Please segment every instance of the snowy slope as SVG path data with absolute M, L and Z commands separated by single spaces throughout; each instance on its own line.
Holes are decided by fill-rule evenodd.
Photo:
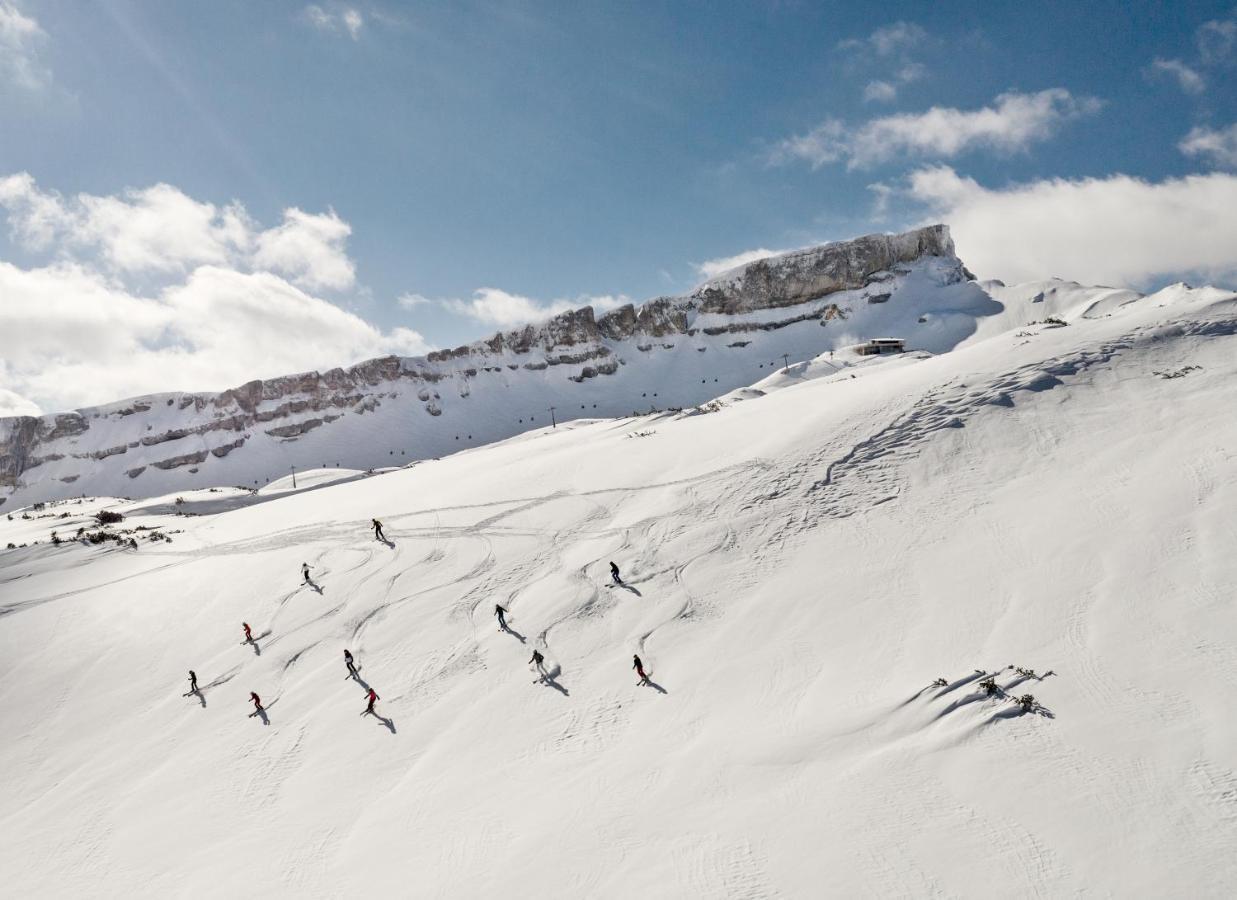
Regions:
M 0 875 L 11 896 L 273 896 L 612 897 L 1016 896 L 1227 897 L 1237 876 L 1237 729 L 1230 711 L 1236 681 L 1237 295 L 1176 287 L 1062 327 L 1018 327 L 938 356 L 916 355 L 821 375 L 824 359 L 797 367 L 706 413 L 585 421 L 341 484 L 132 501 L 73 501 L 0 521 L 0 543 L 41 543 L 0 553 Z M 70 535 L 101 505 L 173 537 L 128 548 L 46 543 L 52 527 Z M 345 677 L 343 648 L 354 650 L 384 718 L 362 717 L 364 688 Z M 1041 704 L 1030 712 L 976 690 L 983 673 Z M 555 685 L 536 684 L 527 662 L 534 645 L 545 652 Z M 491 610 L 501 601 L 523 639 L 497 632 Z M 631 654 L 641 654 L 660 689 L 636 686 Z M 206 687 L 203 702 L 180 696 L 189 667 Z M 247 716 L 251 689 L 268 704 L 269 724 Z M 607 586 L 607 561 L 621 565 L 630 587 Z M 301 561 L 311 564 L 321 591 L 298 585 Z M 383 519 L 391 546 L 372 540 L 370 517 Z M 242 620 L 260 635 L 256 649 L 240 644 Z

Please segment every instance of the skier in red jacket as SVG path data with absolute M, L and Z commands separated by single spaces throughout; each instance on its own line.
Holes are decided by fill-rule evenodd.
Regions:
M 255 692 L 251 692 L 250 698 L 253 703 L 255 708 L 253 713 L 250 715 L 255 715 L 263 710 L 263 707 L 259 697 Z
M 368 692 L 367 697 L 368 702 L 365 714 L 374 714 L 374 705 L 377 700 L 380 699 L 376 693 L 371 687 Z
M 247 642 L 252 643 L 253 640 L 251 632 L 251 628 L 249 624 L 244 622 L 242 623 L 246 641 Z

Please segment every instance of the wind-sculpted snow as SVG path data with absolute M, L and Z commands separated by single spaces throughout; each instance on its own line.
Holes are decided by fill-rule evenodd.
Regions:
M 1093 301 L 1071 288 L 1052 318 L 942 353 L 871 359 L 828 353 L 774 372 L 693 415 L 664 412 L 540 428 L 492 445 L 386 472 L 311 470 L 259 490 L 190 490 L 142 500 L 68 499 L 0 515 L 0 589 L 0 878 L 12 896 L 423 896 L 653 897 L 774 896 L 1228 896 L 1237 877 L 1237 748 L 1229 710 L 1237 679 L 1237 556 L 1233 552 L 1237 295 L 1180 287 L 1085 316 Z M 652 683 L 638 685 L 631 657 L 639 654 Z M 107 509 L 126 517 L 103 528 L 94 514 Z M 251 718 L 250 691 L 260 694 L 266 711 Z M 494 605 L 508 609 L 508 631 L 497 628 Z M 382 699 L 364 715 L 369 687 Z

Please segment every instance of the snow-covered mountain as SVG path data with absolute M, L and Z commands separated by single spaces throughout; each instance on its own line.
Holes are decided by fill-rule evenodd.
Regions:
M 382 404 L 354 418 L 375 441 L 387 410 L 463 424 L 481 395 L 491 416 L 518 374 L 550 392 L 692 373 L 733 341 L 848 328 L 865 317 L 943 354 L 792 356 L 788 367 L 750 356 L 750 382 L 694 409 L 540 427 L 485 447 L 330 486 L 331 468 L 251 491 L 197 490 L 140 500 L 72 499 L 1 516 L 0 619 L 0 878 L 9 896 L 795 897 L 1231 897 L 1237 873 L 1237 736 L 1231 704 L 1236 682 L 1237 294 L 1178 285 L 1148 296 L 1051 281 L 1018 287 L 952 281 L 957 261 L 944 254 L 891 268 L 887 303 L 849 288 L 850 319 L 706 336 L 705 328 L 770 322 L 821 308 L 799 304 L 733 313 L 695 309 L 646 353 L 617 337 L 575 346 L 612 351 L 587 362 L 470 375 L 471 398 L 454 391 L 472 352 L 440 358 L 442 380 L 384 380 Z M 414 396 L 419 383 L 440 390 L 441 418 L 388 395 Z M 618 356 L 616 374 L 569 382 L 565 376 Z M 543 351 L 513 351 L 505 336 L 491 358 L 546 361 Z M 91 431 L 140 420 L 138 412 L 89 420 Z M 632 655 L 640 655 L 655 684 L 637 686 Z M 528 662 L 536 646 L 551 677 L 541 683 Z M 511 634 L 495 628 L 496 603 L 510 609 Z M 377 718 L 361 715 L 369 685 L 378 692 Z M 126 518 L 101 530 L 93 515 L 107 508 Z M 360 681 L 348 678 L 342 650 L 357 654 Z M 359 433 L 333 422 L 303 436 Z M 383 519 L 389 543 L 372 539 L 370 517 Z M 626 584 L 608 585 L 609 560 L 621 566 Z M 264 701 L 265 717 L 249 717 L 251 690 Z M 192 668 L 203 692 L 183 697 Z
M 469 345 L 416 358 L 382 358 L 345 368 L 253 382 L 216 394 L 165 393 L 61 414 L 0 419 L 0 508 L 87 493 L 141 497 L 201 486 L 262 486 L 296 469 L 338 466 L 361 470 L 432 458 L 506 438 L 551 421 L 550 406 L 557 421 L 691 407 L 759 379 L 789 359 L 801 360 L 875 336 L 903 336 L 911 347 L 939 353 L 954 347 L 1004 308 L 968 276 L 943 225 L 896 235 L 874 235 L 760 260 L 709 281 L 686 296 L 660 298 L 597 316 L 587 307 Z

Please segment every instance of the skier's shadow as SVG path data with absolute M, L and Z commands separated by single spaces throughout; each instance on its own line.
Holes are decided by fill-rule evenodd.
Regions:
M 323 588 L 313 581 L 309 580 L 304 583 L 318 594 L 321 595 L 323 594 Z
M 539 683 L 552 688 L 558 691 L 564 696 L 569 696 L 569 691 L 562 685 L 557 682 L 557 679 L 561 673 L 561 668 L 556 665 L 551 669 L 542 671 Z
M 526 643 L 526 637 L 522 634 L 512 628 L 508 625 L 503 627 L 501 630 L 513 636 L 522 643 Z
M 669 693 L 666 689 L 659 684 L 647 678 L 644 683 L 645 685 L 650 687 L 664 695 Z
M 189 696 L 196 696 L 200 702 L 201 707 L 205 708 L 207 705 L 204 694 L 200 688 L 196 688 L 190 692 Z
M 371 686 L 358 674 L 350 676 L 368 693 L 371 689 Z
M 265 709 L 260 709 L 255 711 L 251 716 L 255 715 L 262 720 L 263 725 L 268 726 L 270 723 L 269 718 Z
M 381 716 L 376 713 L 372 713 L 372 714 L 376 720 L 387 728 L 394 735 L 397 733 L 394 721 L 393 719 Z
M 381 543 L 385 544 L 388 548 L 393 550 L 395 547 L 395 542 L 385 537 L 377 538 Z
M 643 596 L 641 592 L 636 588 L 634 586 L 624 582 L 618 582 L 611 585 L 611 587 L 617 586 L 634 594 L 639 597 Z
M 261 649 L 258 643 L 258 638 L 255 638 L 248 641 L 256 656 L 261 656 Z

